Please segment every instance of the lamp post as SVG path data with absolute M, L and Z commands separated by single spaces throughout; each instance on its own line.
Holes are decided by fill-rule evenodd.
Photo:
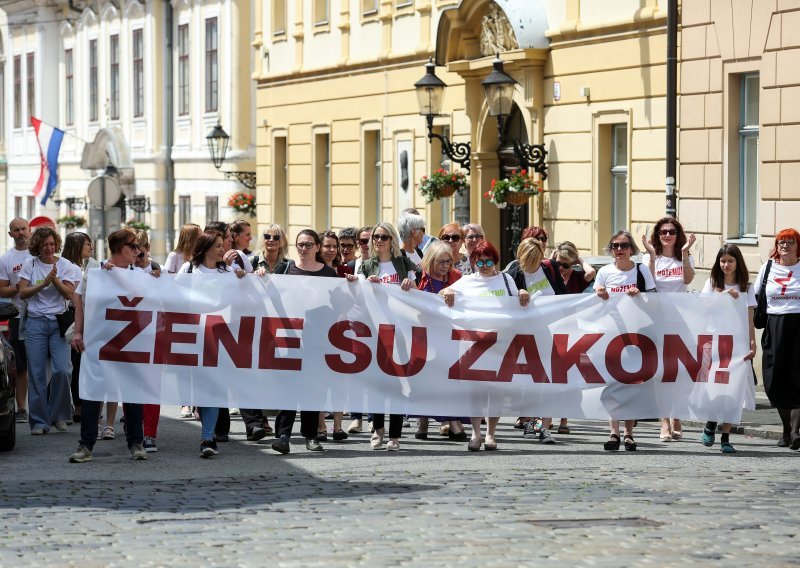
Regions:
M 421 116 L 426 116 L 429 143 L 436 139 L 442 143 L 442 152 L 448 156 L 452 161 L 461 165 L 469 175 L 470 171 L 470 161 L 471 147 L 470 143 L 452 142 L 446 137 L 433 132 L 433 122 L 434 116 L 440 115 L 445 91 L 447 85 L 435 75 L 435 66 L 431 57 L 426 65 L 426 72 L 422 79 L 416 82 L 415 86 Z
M 212 162 L 217 170 L 220 170 L 226 155 L 230 138 L 218 122 L 206 137 L 208 144 Z M 256 188 L 256 172 L 250 171 L 223 171 L 227 180 L 234 178 L 247 188 L 251 190 Z

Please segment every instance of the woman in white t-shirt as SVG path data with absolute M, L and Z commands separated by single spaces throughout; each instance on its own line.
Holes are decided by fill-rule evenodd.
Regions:
M 598 270 L 595 281 L 594 288 L 597 295 L 604 300 L 608 299 L 610 293 L 624 293 L 630 296 L 636 296 L 641 292 L 655 292 L 655 284 L 647 265 L 635 263 L 630 256 L 637 255 L 639 251 L 630 232 L 621 230 L 614 234 L 605 250 L 606 254 L 614 255 L 614 263 L 602 267 Z M 610 438 L 604 445 L 604 449 L 610 451 L 618 450 L 620 446 L 619 420 L 610 420 Z M 634 451 L 637 447 L 633 437 L 633 429 L 635 420 L 626 420 L 624 428 L 624 446 L 627 451 Z
M 800 237 L 797 230 L 790 228 L 781 231 L 776 235 L 774 247 L 770 254 L 770 261 L 762 266 L 755 284 L 756 294 L 762 293 L 765 270 L 769 270 L 765 287 L 767 320 L 762 337 L 762 371 L 764 388 L 772 406 L 777 408 L 783 425 L 783 434 L 777 445 L 795 450 L 800 449 L 800 263 L 798 256 Z
M 58 431 L 66 431 L 68 422 L 72 417 L 70 389 L 71 363 L 70 345 L 60 332 L 57 316 L 67 311 L 67 302 L 72 299 L 75 288 L 81 280 L 81 271 L 79 267 L 66 259 L 55 256 L 61 249 L 62 242 L 59 234 L 50 227 L 38 227 L 30 239 L 29 248 L 31 257 L 25 261 L 20 271 L 18 288 L 20 298 L 27 301 L 26 327 L 24 332 L 29 372 L 28 382 L 29 422 L 32 436 L 48 433 L 52 424 Z M 48 389 L 47 364 L 49 357 L 52 374 Z
M 518 290 L 513 278 L 509 275 L 498 271 L 498 265 L 500 258 L 498 251 L 490 242 L 482 240 L 479 244 L 475 246 L 470 255 L 471 265 L 475 267 L 477 272 L 463 277 L 447 288 L 440 292 L 444 299 L 447 306 L 453 307 L 456 295 L 473 296 L 496 296 L 500 297 L 519 296 L 520 305 L 524 307 L 528 305 L 530 300 L 530 295 L 526 289 Z M 481 425 L 482 417 L 471 417 L 472 429 L 472 437 L 468 444 L 468 451 L 479 451 L 482 443 L 486 451 L 497 450 L 495 435 L 496 427 L 499 421 L 499 417 L 487 417 L 487 433 L 484 443 L 481 434 Z
M 201 232 L 201 229 L 197 224 L 189 223 L 182 226 L 175 249 L 169 254 L 164 265 L 164 270 L 169 273 L 177 273 L 180 268 L 191 256 L 197 238 Z M 183 417 L 191 417 L 191 411 L 188 416 Z
M 701 293 L 705 294 L 716 293 L 729 293 L 735 300 L 739 298 L 740 293 L 745 295 L 745 300 L 748 312 L 750 343 L 750 351 L 744 360 L 752 360 L 755 356 L 756 349 L 755 332 L 753 324 L 754 309 L 757 304 L 753 287 L 749 284 L 749 273 L 739 248 L 733 244 L 725 244 L 718 252 L 708 280 L 705 284 Z M 707 447 L 714 445 L 717 422 L 707 421 L 700 441 Z M 722 453 L 734 453 L 736 449 L 730 444 L 729 437 L 732 425 L 724 422 L 722 426 L 721 447 Z
M 236 265 L 229 267 L 224 258 L 225 254 L 224 235 L 218 231 L 205 231 L 198 236 L 192 256 L 192 259 L 181 267 L 178 274 L 189 273 L 194 274 L 223 274 L 228 276 L 232 279 L 244 277 L 246 273 L 243 269 Z M 215 437 L 215 429 L 220 409 L 215 407 L 199 407 L 201 423 L 201 442 L 200 455 L 205 459 L 219 454 Z
M 647 254 L 643 255 L 642 263 L 647 265 L 655 280 L 657 293 L 682 293 L 688 291 L 688 286 L 694 278 L 694 261 L 689 251 L 696 239 L 694 234 L 689 235 L 688 240 L 681 224 L 675 218 L 669 216 L 659 219 L 656 223 L 649 241 L 646 234 L 642 236 L 642 241 Z M 662 417 L 660 439 L 664 442 L 682 439 L 682 430 L 680 420 Z

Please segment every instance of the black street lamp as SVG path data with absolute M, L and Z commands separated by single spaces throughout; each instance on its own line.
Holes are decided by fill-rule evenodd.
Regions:
M 497 117 L 499 145 L 502 146 L 506 143 L 505 136 L 504 121 L 511 113 L 513 106 L 513 95 L 516 82 L 513 78 L 504 73 L 503 62 L 498 56 L 493 61 L 493 71 L 481 82 L 490 115 Z M 547 166 L 545 159 L 547 152 L 543 145 L 522 143 L 518 138 L 511 138 L 514 153 L 520 164 L 520 168 L 529 171 L 533 170 L 540 174 L 543 180 L 547 178 Z
M 421 116 L 426 116 L 429 142 L 432 143 L 433 139 L 438 139 L 442 145 L 442 150 L 452 161 L 461 165 L 469 175 L 470 171 L 470 162 L 471 146 L 469 142 L 452 142 L 446 137 L 433 132 L 433 122 L 434 116 L 440 115 L 444 96 L 447 85 L 435 75 L 435 66 L 431 57 L 426 66 L 426 74 L 415 84 Z
M 228 147 L 230 137 L 224 130 L 218 122 L 206 137 L 208 144 L 212 162 L 218 171 L 224 162 Z M 223 171 L 227 180 L 234 178 L 247 188 L 252 190 L 256 188 L 256 172 L 248 171 Z

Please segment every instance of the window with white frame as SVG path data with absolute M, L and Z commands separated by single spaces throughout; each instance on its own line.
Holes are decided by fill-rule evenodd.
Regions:
M 133 62 L 133 103 L 134 117 L 142 117 L 144 114 L 144 56 L 143 33 L 143 29 L 135 29 L 132 34 Z
M 377 14 L 379 6 L 378 5 L 378 0 L 361 0 L 362 15 L 372 15 Z
M 74 124 L 74 70 L 73 51 L 71 48 L 65 50 L 64 54 L 65 68 L 65 121 L 67 126 L 70 126 Z
M 35 57 L 33 52 L 29 52 L 26 57 L 27 71 L 27 94 L 28 114 L 29 118 L 36 115 L 35 104 Z
M 22 123 L 21 96 L 21 56 L 17 55 L 13 58 L 14 102 L 14 115 L 13 120 L 14 128 L 20 128 Z
M 206 112 L 212 112 L 217 111 L 218 107 L 218 22 L 216 17 L 206 19 L 205 24 L 205 86 Z
M 315 26 L 325 25 L 329 23 L 329 0 L 313 0 L 313 22 Z
M 6 93 L 5 84 L 5 60 L 0 52 L 0 144 L 3 144 L 5 140 L 5 91 Z
M 287 11 L 286 6 L 286 0 L 274 0 L 271 2 L 272 6 L 271 18 L 272 28 L 272 35 L 276 36 L 285 35 L 287 27 L 286 20 Z
M 109 94 L 109 105 L 110 117 L 113 121 L 119 119 L 120 113 L 119 109 L 120 105 L 119 61 L 119 34 L 110 35 L 109 50 L 109 61 L 110 65 L 109 72 L 110 85 Z
M 216 195 L 207 195 L 205 199 L 205 209 L 206 225 L 219 220 L 219 197 Z
M 31 196 L 26 196 L 27 206 L 27 214 L 29 219 L 35 217 L 35 206 L 36 208 L 35 196 L 29 195 Z
M 314 190 L 314 215 L 312 221 L 317 230 L 322 230 L 330 227 L 330 199 L 331 195 L 330 176 L 330 133 L 317 133 L 314 138 L 314 176 L 313 180 Z
M 22 196 L 14 196 L 14 218 L 20 218 L 24 217 L 23 206 L 23 200 Z
M 612 126 L 611 136 L 612 140 L 611 183 L 611 226 L 613 232 L 628 229 L 628 147 L 627 124 L 616 124 Z
M 89 41 L 89 117 L 90 121 L 98 121 L 98 62 L 97 39 L 93 39 Z
M 381 163 L 381 131 L 377 129 L 364 130 L 363 141 L 363 149 L 362 174 L 364 190 L 364 196 L 365 224 L 373 224 L 382 221 L 382 186 Z
M 759 98 L 760 83 L 758 74 L 746 74 L 741 76 L 740 91 L 739 151 L 740 164 L 739 181 L 739 228 L 740 236 L 746 238 L 757 238 L 757 210 L 759 199 Z
M 178 115 L 183 116 L 189 114 L 190 78 L 189 55 L 189 28 L 188 24 L 180 24 L 178 28 L 177 47 L 178 45 Z
M 181 227 L 191 222 L 191 197 L 188 195 L 180 195 L 179 198 L 178 216 L 179 218 L 178 223 Z

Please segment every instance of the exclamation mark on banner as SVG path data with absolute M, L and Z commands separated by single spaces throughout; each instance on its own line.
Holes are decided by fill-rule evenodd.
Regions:
M 715 383 L 720 384 L 728 384 L 729 380 L 729 371 L 725 370 L 729 367 L 732 358 L 733 344 L 733 336 L 728 335 L 724 335 L 718 337 L 719 370 L 715 371 Z

